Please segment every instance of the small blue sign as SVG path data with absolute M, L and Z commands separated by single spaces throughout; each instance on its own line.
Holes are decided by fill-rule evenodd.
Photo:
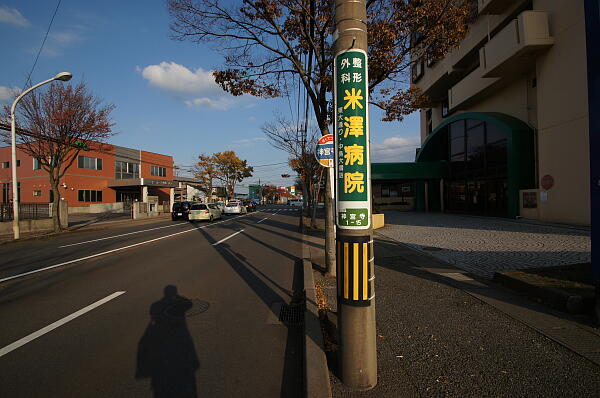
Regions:
M 318 161 L 321 166 L 330 168 L 334 166 L 334 139 L 332 134 L 328 134 L 321 137 L 318 142 L 315 154 Z

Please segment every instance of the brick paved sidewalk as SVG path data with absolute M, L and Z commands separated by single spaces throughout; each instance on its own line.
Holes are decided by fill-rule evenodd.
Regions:
M 591 247 L 590 232 L 588 228 L 576 228 L 551 224 L 537 223 L 496 218 L 480 217 L 434 213 L 399 212 L 389 211 L 385 213 L 385 227 L 376 231 L 377 233 L 408 245 L 479 276 L 491 278 L 495 271 L 542 267 L 589 262 L 591 257 Z
M 332 372 L 330 378 L 334 397 L 506 397 L 510 396 L 543 397 L 594 397 L 600 390 L 600 367 L 538 331 L 568 336 L 589 345 L 588 350 L 600 352 L 600 332 L 576 323 L 552 312 L 487 284 L 485 280 L 473 280 L 451 265 L 386 238 L 376 238 L 376 290 L 378 365 L 378 384 L 372 391 L 356 392 L 348 390 Z M 324 277 L 315 270 L 315 280 L 323 289 L 331 308 L 328 318 L 336 324 L 335 280 Z M 323 263 L 322 238 L 307 237 L 313 261 L 318 265 Z M 538 324 L 536 328 L 528 326 L 524 322 Z

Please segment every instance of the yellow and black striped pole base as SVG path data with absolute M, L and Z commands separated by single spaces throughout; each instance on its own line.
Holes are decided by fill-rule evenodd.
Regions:
M 336 237 L 337 278 L 338 294 L 338 302 L 354 306 L 370 306 L 374 296 L 374 282 L 372 241 L 370 235 L 356 236 L 342 235 L 338 233 Z

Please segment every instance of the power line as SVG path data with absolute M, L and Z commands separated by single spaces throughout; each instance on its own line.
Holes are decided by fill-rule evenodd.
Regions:
M 288 164 L 287 160 L 286 162 L 281 162 L 277 163 L 267 164 L 253 166 L 251 166 L 255 168 L 260 167 L 264 167 L 277 165 Z
M 48 27 L 41 45 L 38 51 L 33 65 L 29 73 L 26 81 L 23 87 L 23 91 L 27 85 L 30 84 L 31 80 L 31 76 L 37 64 L 40 55 L 42 51 L 48 36 L 54 20 L 60 6 L 62 0 L 59 0 Z

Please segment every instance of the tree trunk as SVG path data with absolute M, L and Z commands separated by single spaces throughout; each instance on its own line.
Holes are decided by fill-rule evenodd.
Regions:
M 336 276 L 336 264 L 335 241 L 335 228 L 333 192 L 331 186 L 331 173 L 327 169 L 326 176 L 326 181 L 325 210 L 325 266 L 328 274 L 332 276 Z
M 52 218 L 53 222 L 53 228 L 54 232 L 60 232 L 62 229 L 60 218 L 60 195 L 58 186 L 59 180 L 50 172 L 50 182 L 53 194 Z

